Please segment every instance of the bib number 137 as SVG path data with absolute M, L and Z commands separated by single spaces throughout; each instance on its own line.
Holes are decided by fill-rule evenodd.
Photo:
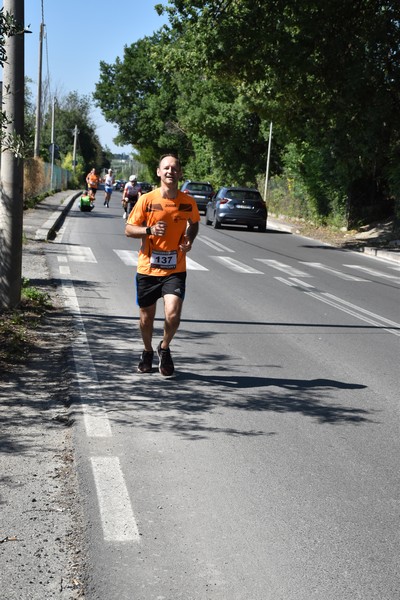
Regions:
M 175 269 L 177 264 L 177 251 L 167 252 L 153 251 L 151 255 L 150 262 L 152 268 L 169 269 Z

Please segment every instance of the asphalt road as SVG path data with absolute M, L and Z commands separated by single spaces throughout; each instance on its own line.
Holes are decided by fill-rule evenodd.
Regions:
M 399 266 L 319 244 L 307 239 L 272 230 L 264 234 L 237 228 L 214 230 L 203 223 L 189 260 L 188 287 L 181 327 L 171 348 L 177 371 L 175 380 L 165 380 L 156 369 L 149 375 L 138 375 L 136 367 L 141 348 L 134 286 L 135 258 L 140 242 L 125 238 L 119 192 L 114 192 L 110 209 L 103 208 L 101 191 L 93 213 L 81 213 L 75 204 L 47 255 L 53 275 L 62 281 L 66 305 L 74 312 L 79 335 L 73 348 L 76 368 L 75 441 L 81 498 L 87 526 L 88 576 L 87 599 L 172 600 L 393 600 L 399 598 L 399 463 L 398 364 L 400 335 Z M 155 337 L 158 344 L 162 328 L 162 305 L 158 308 Z

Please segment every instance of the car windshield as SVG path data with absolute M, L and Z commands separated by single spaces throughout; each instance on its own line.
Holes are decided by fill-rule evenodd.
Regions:
M 191 191 L 196 192 L 212 192 L 212 186 L 207 184 L 196 183 L 192 183 L 188 185 L 188 189 Z
M 260 195 L 257 191 L 241 190 L 229 190 L 226 195 L 228 198 L 239 201 L 254 201 L 259 202 L 263 200 Z

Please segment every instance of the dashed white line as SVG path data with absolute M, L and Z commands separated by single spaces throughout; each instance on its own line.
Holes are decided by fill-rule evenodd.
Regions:
M 116 542 L 140 542 L 139 531 L 129 496 L 119 459 L 116 457 L 90 457 L 94 479 L 96 487 L 104 539 L 105 541 Z
M 113 249 L 114 253 L 119 257 L 122 262 L 128 266 L 137 266 L 138 260 L 138 251 L 124 250 Z
M 81 404 L 86 432 L 89 437 L 111 437 L 112 433 L 110 424 L 107 413 L 101 404 L 102 398 L 96 371 L 89 348 L 87 337 L 80 311 L 79 305 L 72 282 L 67 280 L 62 283 L 64 299 L 65 304 L 75 316 L 76 323 L 76 327 L 79 332 L 73 344 L 73 353 L 76 373 L 80 391 Z
M 198 240 L 207 245 L 218 251 L 222 251 L 231 253 L 235 253 L 235 250 L 231 249 L 216 241 L 206 236 L 197 236 L 196 241 Z
M 326 271 L 342 279 L 350 281 L 361 282 L 369 282 L 369 280 L 363 279 L 337 270 L 321 263 L 305 262 L 301 261 L 301 264 L 314 268 Z
M 212 256 L 213 259 L 223 264 L 233 271 L 241 273 L 258 274 L 263 274 L 263 272 L 257 270 L 234 259 L 230 257 Z
M 387 273 L 366 267 L 357 265 L 348 264 L 343 266 L 353 269 L 355 269 L 360 270 L 367 273 L 371 275 L 377 276 L 382 278 L 386 278 L 397 283 L 400 283 L 400 277 Z
M 299 289 L 307 295 L 336 309 L 346 313 L 358 319 L 392 334 L 400 337 L 400 323 L 395 322 L 342 299 L 329 293 L 324 292 L 320 292 L 314 287 L 299 280 L 292 278 L 287 280 L 279 276 L 274 278 L 287 286 Z
M 300 277 L 313 277 L 313 276 L 288 265 L 275 260 L 256 258 L 254 259 L 267 265 L 273 268 L 284 272 L 287 276 Z
M 186 264 L 187 270 L 192 270 L 207 271 L 209 270 L 205 267 L 201 265 L 187 256 L 186 257 Z
M 67 249 L 68 258 L 75 262 L 80 262 L 97 263 L 96 259 L 91 248 L 83 246 L 68 246 Z

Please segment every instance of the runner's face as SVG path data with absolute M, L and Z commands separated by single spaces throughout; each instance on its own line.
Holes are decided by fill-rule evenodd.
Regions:
M 177 185 L 181 176 L 181 170 L 179 165 L 179 161 L 175 157 L 169 156 L 163 158 L 157 170 L 157 175 L 161 178 L 161 182 L 169 186 L 173 184 L 173 185 Z

